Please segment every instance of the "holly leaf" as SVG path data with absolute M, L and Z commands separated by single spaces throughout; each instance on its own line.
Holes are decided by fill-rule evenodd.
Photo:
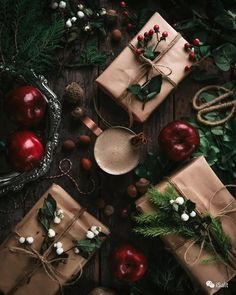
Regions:
M 155 92 L 156 94 L 160 92 L 162 84 L 162 79 L 163 81 L 162 75 L 156 75 L 158 76 L 154 76 L 144 88 L 146 90 L 148 90 L 148 93 L 153 93 Z
M 144 56 L 149 59 L 152 60 L 155 58 L 155 53 L 153 51 L 154 46 L 151 46 L 147 47 L 144 53 Z
M 233 64 L 236 60 L 236 48 L 233 44 L 229 43 L 225 43 L 217 48 L 213 51 L 213 56 L 215 63 L 218 67 L 220 69 L 223 71 L 227 71 L 230 69 L 232 62 Z
M 236 14 L 230 10 L 224 10 L 221 14 L 215 17 L 215 22 L 219 24 L 223 27 L 228 30 L 235 30 L 236 28 Z
M 138 97 L 140 101 L 145 101 L 145 98 L 146 96 L 142 89 L 142 87 L 138 84 L 134 84 L 132 85 L 128 85 L 130 86 L 126 89 L 129 91 L 134 95 Z

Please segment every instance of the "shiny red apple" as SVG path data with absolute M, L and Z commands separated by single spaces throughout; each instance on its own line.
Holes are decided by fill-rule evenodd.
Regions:
M 186 160 L 198 147 L 200 142 L 199 135 L 197 129 L 188 123 L 180 120 L 176 120 L 171 122 L 164 127 L 161 132 L 158 139 L 159 144 L 161 151 L 165 154 L 168 159 L 176 162 Z
M 142 278 L 145 273 L 147 269 L 147 260 L 145 256 L 142 252 L 131 245 L 127 244 L 125 244 L 116 248 L 113 254 L 112 259 L 112 269 L 115 276 L 117 278 L 124 281 L 133 282 L 137 281 Z
M 44 117 L 47 103 L 45 98 L 41 92 L 36 88 L 32 86 L 23 86 L 16 89 L 9 93 L 5 100 L 5 110 L 10 119 L 21 126 L 26 127 L 34 127 L 38 125 Z
M 12 165 L 16 171 L 21 172 L 25 171 L 29 171 L 38 166 L 41 160 L 44 155 L 44 148 L 40 140 L 35 133 L 28 131 L 16 131 L 10 135 L 7 141 L 7 151 L 9 160 Z

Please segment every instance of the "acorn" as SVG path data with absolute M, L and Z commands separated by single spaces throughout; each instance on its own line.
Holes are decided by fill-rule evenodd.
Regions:
M 118 15 L 116 10 L 110 9 L 107 12 L 107 13 L 105 17 L 106 23 L 110 26 L 115 26 L 117 22 L 118 18 Z
M 150 181 L 144 178 L 140 178 L 138 182 L 136 182 L 136 185 L 135 183 L 138 192 L 143 195 L 144 194 L 147 192 L 150 184 Z
M 118 29 L 114 29 L 111 33 L 111 37 L 112 41 L 117 42 L 119 42 L 122 38 L 122 34 L 120 30 Z
M 138 193 L 137 189 L 135 185 L 129 185 L 127 189 L 127 193 L 129 197 L 134 198 L 136 198 Z
M 100 197 L 100 199 L 99 197 L 96 201 L 96 207 L 99 209 L 103 209 L 105 207 L 106 203 L 104 199 Z
M 91 143 L 91 139 L 90 136 L 86 135 L 80 135 L 78 139 L 78 144 L 81 145 L 85 146 L 90 144 Z
M 64 141 L 62 145 L 62 149 L 67 152 L 71 152 L 75 149 L 76 145 L 75 141 L 71 139 L 68 139 Z
M 84 92 L 80 85 L 76 82 L 73 82 L 66 86 L 64 94 L 64 99 L 67 103 L 72 104 L 76 104 L 81 101 L 84 97 Z
M 91 170 L 92 164 L 91 160 L 87 158 L 82 158 L 81 160 L 81 164 L 84 170 L 88 171 Z
M 86 109 L 82 107 L 76 107 L 71 113 L 72 118 L 76 120 L 80 120 L 84 117 L 86 116 Z
M 109 216 L 113 215 L 115 210 L 114 211 L 114 207 L 110 205 L 106 205 L 104 208 L 104 214 L 108 216 Z
M 106 288 L 100 287 L 98 287 L 94 289 L 88 294 L 91 295 L 117 295 L 113 290 Z

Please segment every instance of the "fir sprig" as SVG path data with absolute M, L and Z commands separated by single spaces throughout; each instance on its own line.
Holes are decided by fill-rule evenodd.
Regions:
M 185 209 L 178 208 L 175 211 L 171 204 L 171 200 L 176 199 L 179 195 L 172 186 L 168 186 L 163 192 L 159 191 L 154 188 L 149 190 L 149 199 L 155 210 L 151 213 L 141 214 L 135 218 L 138 224 L 134 231 L 141 234 L 146 237 L 153 237 L 164 236 L 172 234 L 177 234 L 189 239 L 194 240 L 200 244 L 204 241 L 205 247 L 218 255 L 225 261 L 228 261 L 228 253 L 232 247 L 230 238 L 224 232 L 220 222 L 209 213 L 207 213 L 203 216 L 196 216 L 186 221 L 182 220 L 181 217 L 182 212 L 186 211 L 189 206 L 192 207 L 193 203 L 185 200 L 181 206 Z

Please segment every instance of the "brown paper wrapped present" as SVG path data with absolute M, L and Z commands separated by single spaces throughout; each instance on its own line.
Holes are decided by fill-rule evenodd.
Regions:
M 215 217 L 222 215 L 220 218 L 224 232 L 230 237 L 232 244 L 231 256 L 233 257 L 233 269 L 222 262 L 218 261 L 203 265 L 202 261 L 206 259 L 210 261 L 215 258 L 215 254 L 204 249 L 201 253 L 199 245 L 178 235 L 168 235 L 162 238 L 168 250 L 170 250 L 190 276 L 202 287 L 206 294 L 213 294 L 219 291 L 219 287 L 227 287 L 227 282 L 235 276 L 236 262 L 236 204 L 235 200 L 207 163 L 204 157 L 199 157 L 177 172 L 172 175 L 169 179 L 160 183 L 155 187 L 162 192 L 170 182 L 184 197 L 196 203 L 196 208 L 200 214 L 208 211 Z M 138 209 L 142 212 L 147 213 L 154 210 L 146 195 L 138 200 L 136 204 Z M 201 254 L 196 263 L 194 263 L 200 252 Z M 186 250 L 188 260 L 186 262 Z M 210 286 L 210 280 L 214 285 Z
M 100 226 L 105 235 L 109 235 L 109 230 L 95 218 L 83 210 L 79 204 L 67 193 L 59 186 L 54 184 L 49 189 L 40 199 L 30 211 L 16 227 L 14 231 L 4 243 L 0 246 L 0 270 L 1 274 L 0 285 L 0 289 L 4 294 L 13 295 L 24 295 L 28 294 L 41 295 L 50 295 L 55 294 L 59 289 L 63 285 L 68 281 L 75 280 L 88 260 L 79 255 L 76 255 L 72 249 L 73 245 L 73 240 L 81 240 L 85 239 L 88 230 L 92 225 Z M 61 263 L 53 269 L 50 264 L 47 264 L 53 252 L 53 244 L 49 255 L 40 256 L 39 253 L 44 237 L 44 231 L 38 222 L 36 217 L 39 209 L 43 206 L 44 199 L 48 196 L 49 193 L 56 200 L 58 208 L 64 209 L 64 217 L 61 223 L 51 225 L 57 234 L 53 243 L 59 241 L 63 243 L 63 249 L 68 251 L 69 256 L 65 263 Z M 33 245 L 27 246 L 28 252 L 20 249 L 25 249 L 19 242 L 19 236 L 26 237 L 32 236 L 34 239 Z
M 159 24 L 161 32 L 166 31 L 168 32 L 168 37 L 158 45 L 158 50 L 160 53 L 152 63 L 149 59 L 138 58 L 133 52 L 132 48 L 137 46 L 137 35 L 104 72 L 98 77 L 96 81 L 101 89 L 105 92 L 124 108 L 129 110 L 133 115 L 135 120 L 144 122 L 155 109 L 180 82 L 186 75 L 186 73 L 184 69 L 187 64 L 191 64 L 188 59 L 188 53 L 184 49 L 184 44 L 188 42 L 156 12 L 138 34 L 143 34 L 153 28 L 154 24 Z M 154 74 L 152 75 L 162 74 L 163 78 L 163 81 L 160 93 L 151 100 L 146 103 L 144 109 L 142 102 L 128 92 L 127 88 L 130 84 L 134 84 L 138 83 L 142 85 L 146 82 L 147 74 Z M 157 41 L 156 36 L 150 43 L 150 45 L 154 45 Z

